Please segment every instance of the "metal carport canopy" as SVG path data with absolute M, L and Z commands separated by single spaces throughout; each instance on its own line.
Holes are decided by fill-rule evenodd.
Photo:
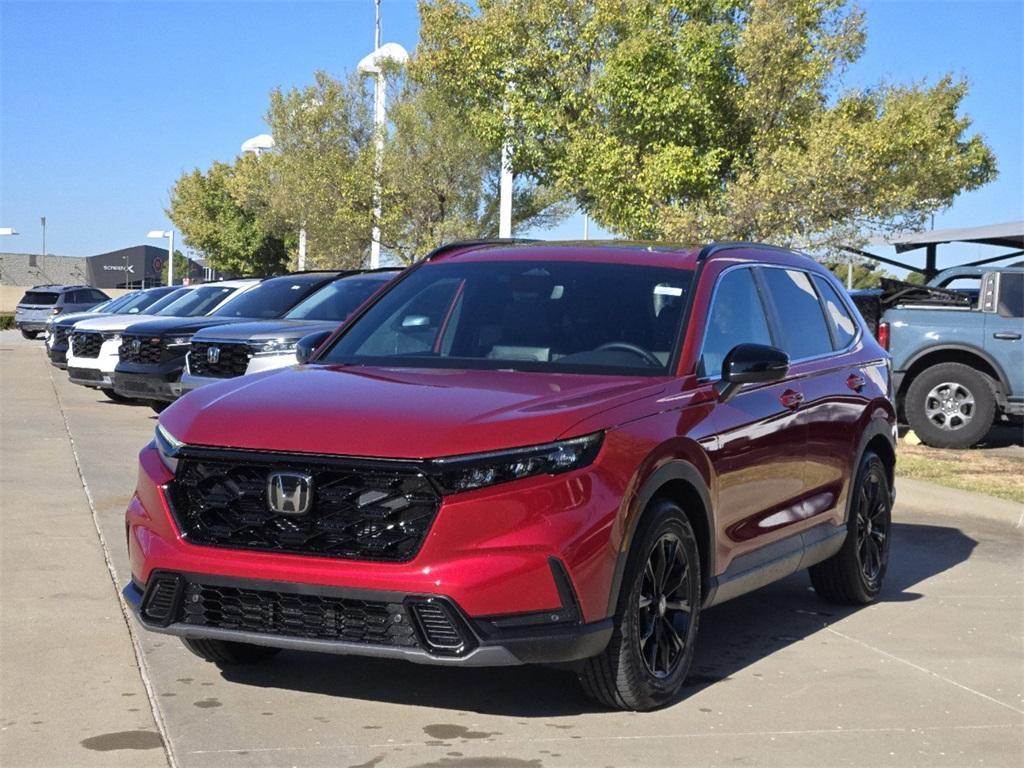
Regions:
M 1024 254 L 1024 220 L 973 227 L 942 229 L 923 232 L 872 237 L 868 241 L 869 245 L 893 245 L 898 254 L 921 248 L 926 248 L 924 268 L 883 257 L 851 246 L 844 246 L 844 250 L 862 257 L 923 274 L 929 279 L 939 272 L 936 266 L 938 244 L 957 242 L 975 243 L 1019 249 L 1015 251 L 971 262 L 961 266 L 979 266 L 1015 257 Z

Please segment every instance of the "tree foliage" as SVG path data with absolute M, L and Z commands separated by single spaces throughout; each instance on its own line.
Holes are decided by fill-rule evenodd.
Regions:
M 196 169 L 180 177 L 173 187 L 168 215 L 183 235 L 186 244 L 205 256 L 212 268 L 232 275 L 271 274 L 281 271 L 287 260 L 287 249 L 283 238 L 272 232 L 253 208 L 245 204 L 237 187 L 237 167 L 216 161 L 206 172 Z
M 995 176 L 994 156 L 960 111 L 967 84 L 945 77 L 934 84 L 880 85 L 863 91 L 842 88 L 841 73 L 863 53 L 863 15 L 840 0 L 484 0 L 421 0 L 421 43 L 417 52 L 416 77 L 433 85 L 492 148 L 510 141 L 516 170 L 572 196 L 603 227 L 633 237 L 657 237 L 682 240 L 759 239 L 813 248 L 854 241 L 862 230 L 914 229 L 961 191 L 977 187 Z
M 851 288 L 855 289 L 878 288 L 881 278 L 890 278 L 894 275 L 879 267 L 878 262 L 855 261 L 853 265 L 852 283 Z M 848 275 L 848 262 L 842 261 L 826 261 L 821 264 L 828 269 L 846 286 Z

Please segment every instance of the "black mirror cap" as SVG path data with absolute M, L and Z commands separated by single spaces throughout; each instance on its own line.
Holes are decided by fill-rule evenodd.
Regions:
M 786 353 L 775 347 L 757 344 L 741 344 L 734 347 L 726 356 L 723 362 L 721 380 L 716 387 L 722 400 L 728 400 L 744 384 L 769 383 L 781 380 L 787 375 L 789 368 L 789 358 Z
M 316 350 L 331 335 L 332 331 L 325 330 L 306 335 L 297 342 L 296 349 L 296 359 L 299 364 L 305 364 L 310 360 Z

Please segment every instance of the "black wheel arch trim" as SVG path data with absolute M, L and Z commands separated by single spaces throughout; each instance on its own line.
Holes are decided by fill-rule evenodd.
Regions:
M 626 565 L 635 534 L 649 503 L 666 484 L 673 481 L 683 481 L 692 487 L 701 499 L 708 536 L 705 542 L 708 562 L 703 569 L 709 578 L 702 578 L 701 592 L 705 601 L 710 581 L 710 574 L 714 573 L 715 548 L 714 543 L 714 520 L 709 490 L 702 476 L 695 466 L 687 461 L 678 459 L 662 464 L 646 479 L 634 496 L 629 506 L 630 513 L 626 521 L 626 527 L 617 557 L 608 599 L 607 616 L 613 616 L 616 609 Z
M 903 395 L 914 378 L 908 378 L 906 374 L 916 365 L 929 355 L 941 352 L 960 352 L 972 355 L 981 359 L 996 372 L 999 390 L 996 395 L 1003 398 L 1011 394 L 1009 380 L 1001 364 L 984 349 L 963 343 L 946 343 L 927 347 L 914 354 L 906 363 L 900 372 L 901 376 L 899 391 Z

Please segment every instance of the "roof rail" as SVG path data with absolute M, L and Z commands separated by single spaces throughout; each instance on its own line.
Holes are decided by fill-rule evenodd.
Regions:
M 485 239 L 474 239 L 454 241 L 444 243 L 434 249 L 420 260 L 422 262 L 429 261 L 454 250 L 476 246 L 526 244 L 542 242 L 535 238 L 487 238 Z
M 801 255 L 795 250 L 779 246 L 769 244 L 750 241 L 725 241 L 723 242 L 712 242 L 702 248 L 697 257 L 698 262 L 704 261 L 719 252 L 741 248 L 755 248 L 796 255 Z

